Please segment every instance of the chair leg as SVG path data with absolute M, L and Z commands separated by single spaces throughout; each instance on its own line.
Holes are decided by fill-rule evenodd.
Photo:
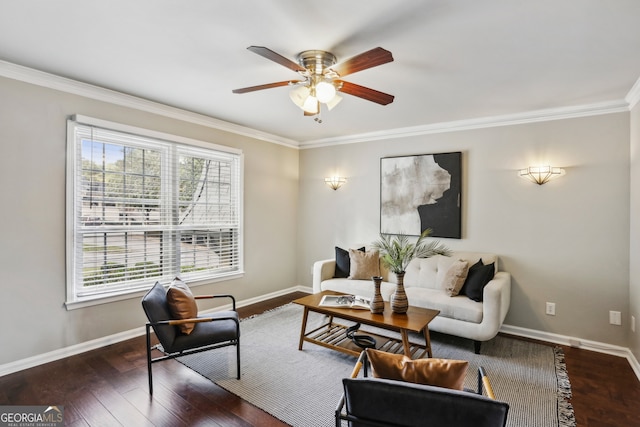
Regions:
M 480 351 L 482 342 L 474 340 L 474 350 L 475 354 L 480 354 Z
M 153 395 L 152 372 L 152 365 L 151 350 L 150 327 L 149 325 L 146 325 L 146 335 L 147 355 L 148 377 L 149 391 L 150 395 Z

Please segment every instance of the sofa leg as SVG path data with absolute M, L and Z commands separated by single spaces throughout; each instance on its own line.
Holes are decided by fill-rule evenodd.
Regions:
M 480 354 L 480 351 L 482 342 L 474 340 L 474 350 L 475 354 Z

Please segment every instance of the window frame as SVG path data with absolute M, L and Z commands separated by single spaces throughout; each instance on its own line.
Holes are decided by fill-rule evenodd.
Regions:
M 178 153 L 181 147 L 189 151 L 204 150 L 237 157 L 237 231 L 237 268 L 231 271 L 219 273 L 189 282 L 189 286 L 196 286 L 240 278 L 244 276 L 244 222 L 243 213 L 244 185 L 243 181 L 244 157 L 242 150 L 217 144 L 137 127 L 79 115 L 73 115 L 67 121 L 67 155 L 66 178 L 66 231 L 65 235 L 66 253 L 66 298 L 65 305 L 68 310 L 139 297 L 155 284 L 155 278 L 147 285 L 120 289 L 86 296 L 78 296 L 75 281 L 75 270 L 77 261 L 75 256 L 77 235 L 76 228 L 79 224 L 80 214 L 76 211 L 77 191 L 76 187 L 78 170 L 78 153 L 76 135 L 76 126 L 88 126 L 150 139 L 156 140 L 158 147 Z M 178 180 L 173 171 L 167 175 L 166 167 L 162 174 L 162 179 Z M 167 286 L 169 280 L 157 280 Z M 167 231 L 172 231 L 170 225 L 165 225 Z

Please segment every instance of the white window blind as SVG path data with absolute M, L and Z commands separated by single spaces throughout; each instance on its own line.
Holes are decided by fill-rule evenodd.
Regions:
M 69 270 L 67 303 L 127 293 L 148 288 L 156 282 L 167 283 L 177 276 L 189 282 L 227 277 L 242 271 L 241 242 L 241 153 L 212 149 L 102 127 L 71 120 L 69 124 L 69 154 L 68 189 L 72 198 L 67 223 L 72 229 L 68 244 Z

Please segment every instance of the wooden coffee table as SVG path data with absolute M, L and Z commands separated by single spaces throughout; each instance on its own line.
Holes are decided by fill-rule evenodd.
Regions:
M 376 349 L 394 353 L 402 353 L 412 358 L 432 357 L 430 338 L 428 324 L 439 314 L 438 310 L 425 309 L 416 307 L 410 307 L 406 314 L 393 314 L 389 303 L 385 302 L 384 312 L 380 314 L 372 314 L 370 310 L 345 308 L 325 307 L 319 305 L 324 295 L 343 295 L 337 292 L 326 291 L 308 296 L 292 301 L 304 307 L 299 346 L 300 351 L 305 341 L 319 345 L 357 357 L 363 349 L 357 347 L 344 333 L 349 326 L 334 322 L 334 318 L 342 319 L 391 331 L 400 332 L 401 339 L 392 338 L 377 334 L 366 332 L 358 332 L 374 337 L 377 342 Z M 311 331 L 306 331 L 309 312 L 316 312 L 328 316 L 327 322 Z M 424 335 L 425 345 L 410 342 L 408 336 L 409 330 Z

